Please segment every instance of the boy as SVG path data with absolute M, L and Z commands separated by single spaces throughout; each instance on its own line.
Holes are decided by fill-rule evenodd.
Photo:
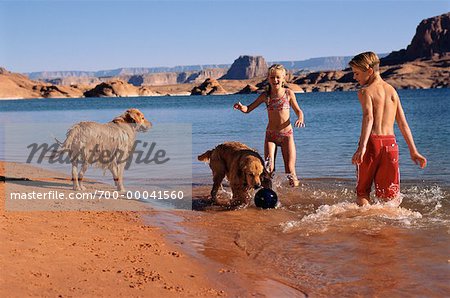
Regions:
M 376 196 L 387 202 L 399 196 L 400 184 L 398 158 L 399 154 L 394 132 L 394 122 L 397 121 L 398 126 L 409 148 L 411 159 L 423 169 L 428 161 L 416 149 L 411 131 L 406 120 L 398 95 L 394 88 L 382 79 L 379 72 L 379 58 L 374 52 L 365 52 L 354 57 L 349 63 L 352 69 L 355 79 L 362 87 L 358 92 L 358 97 L 362 107 L 363 117 L 360 137 L 358 147 L 352 158 L 352 163 L 357 165 L 357 204 L 361 206 L 370 204 L 370 194 L 372 183 L 375 182 Z

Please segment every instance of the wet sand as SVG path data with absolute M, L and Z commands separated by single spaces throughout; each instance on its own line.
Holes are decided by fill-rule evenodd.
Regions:
M 185 247 L 190 246 L 194 253 L 230 267 L 254 281 L 253 285 L 263 284 L 272 290 L 276 289 L 280 296 L 297 296 L 305 294 L 312 296 L 330 297 L 445 297 L 449 292 L 448 280 L 450 275 L 448 264 L 448 247 L 450 240 L 448 232 L 450 197 L 448 189 L 418 181 L 403 182 L 402 192 L 404 196 L 402 206 L 377 205 L 361 208 L 354 203 L 354 181 L 350 179 L 302 179 L 303 185 L 296 190 L 283 186 L 276 189 L 283 206 L 279 209 L 263 210 L 250 206 L 245 209 L 230 211 L 220 211 L 216 208 L 205 208 L 199 212 L 173 212 L 173 221 L 184 228 L 171 237 L 176 240 L 183 242 Z M 198 185 L 192 190 L 197 200 L 205 200 L 210 190 L 210 185 Z M 220 194 L 225 197 L 229 195 L 226 191 Z

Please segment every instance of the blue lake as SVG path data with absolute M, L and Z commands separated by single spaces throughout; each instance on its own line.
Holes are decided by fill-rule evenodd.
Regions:
M 232 109 L 233 103 L 239 100 L 245 104 L 252 102 L 258 95 L 229 95 L 225 96 L 180 96 L 121 98 L 40 99 L 0 101 L 0 118 L 3 123 L 73 123 L 86 120 L 102 122 L 107 122 L 128 108 L 135 107 L 141 109 L 154 126 L 174 123 L 192 125 L 193 179 L 210 176 L 209 168 L 202 163 L 196 161 L 196 156 L 224 141 L 241 141 L 262 153 L 267 117 L 265 107 L 261 106 L 249 114 L 243 114 Z M 355 169 L 350 160 L 360 137 L 361 109 L 355 92 L 334 92 L 330 93 L 313 93 L 297 94 L 298 101 L 305 114 L 306 127 L 293 131 L 297 148 L 297 172 L 300 178 L 321 178 L 326 177 L 355 178 Z M 449 89 L 433 89 L 431 90 L 400 90 L 399 94 L 418 149 L 428 160 L 428 167 L 422 171 L 410 160 L 407 146 L 397 127 L 396 133 L 400 146 L 401 179 L 424 180 L 446 184 L 450 184 L 450 161 L 447 157 L 450 153 Z M 281 152 L 278 152 L 277 165 L 278 172 L 283 172 Z

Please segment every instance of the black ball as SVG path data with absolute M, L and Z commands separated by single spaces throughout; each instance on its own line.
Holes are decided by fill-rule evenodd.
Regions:
M 271 189 L 267 188 L 263 188 L 258 191 L 257 191 L 255 195 L 254 200 L 256 206 L 264 209 L 273 208 L 277 205 L 278 198 L 276 193 Z

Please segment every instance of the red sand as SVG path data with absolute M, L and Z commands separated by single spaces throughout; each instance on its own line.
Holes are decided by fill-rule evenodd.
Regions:
M 68 211 L 44 211 L 14 212 L 5 210 L 5 183 L 0 181 L 0 195 L 2 203 L 0 209 L 0 237 L 2 245 L 0 247 L 0 297 L 47 296 L 179 296 L 218 296 L 227 294 L 214 276 L 219 274 L 218 269 L 208 268 L 179 250 L 164 239 L 163 232 L 157 228 L 143 225 L 139 212 L 124 211 L 118 212 Z M 23 166 L 25 175 L 29 175 L 35 169 Z M 4 162 L 0 162 L 0 175 L 5 177 Z

